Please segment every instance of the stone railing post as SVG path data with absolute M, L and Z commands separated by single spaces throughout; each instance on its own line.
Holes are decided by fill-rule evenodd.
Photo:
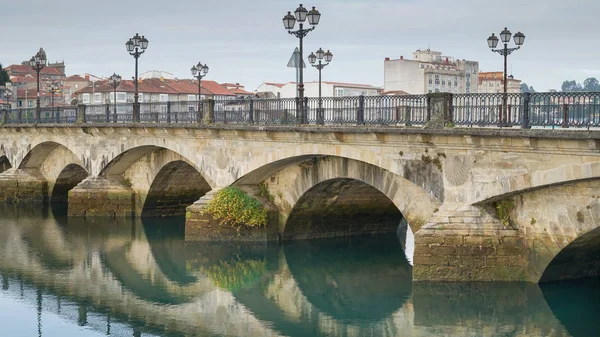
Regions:
M 166 114 L 166 121 L 167 123 L 171 123 L 171 102 L 169 101 L 166 106 L 167 107 Z
M 411 107 L 412 106 L 409 105 L 405 106 L 405 126 L 410 126 L 412 125 L 411 118 Z
M 300 125 L 301 123 L 302 125 L 302 110 L 301 112 L 299 108 L 300 106 L 300 102 L 299 97 L 297 97 L 295 98 L 296 102 L 296 124 Z
M 79 104 L 77 107 L 77 113 L 76 120 L 76 124 L 83 124 L 86 122 L 85 113 L 86 109 L 86 105 L 82 104 Z
M 208 106 L 208 123 L 211 124 L 215 122 L 215 110 L 214 112 L 215 103 L 214 99 L 209 99 L 207 100 Z
M 364 119 L 365 95 L 360 95 L 359 98 L 359 102 L 358 106 L 356 119 L 357 121 L 357 125 L 363 125 L 365 124 Z
M 249 122 L 250 124 L 254 124 L 254 100 L 252 99 L 250 99 L 249 104 Z
M 563 106 L 563 119 L 562 123 L 561 128 L 569 128 L 568 113 L 568 109 L 569 107 L 567 103 L 564 103 Z
M 443 128 L 447 123 L 452 122 L 452 94 L 446 93 L 428 93 L 427 96 L 427 121 L 424 128 Z
M 524 94 L 523 92 L 523 115 L 522 128 L 525 129 L 529 129 L 530 127 L 530 103 L 531 95 L 529 92 L 525 92 Z
M 0 111 L 0 125 L 2 125 L 7 123 L 8 111 L 9 110 L 4 109 Z
M 109 123 L 110 121 L 110 105 L 108 102 L 106 105 L 105 111 L 106 123 Z

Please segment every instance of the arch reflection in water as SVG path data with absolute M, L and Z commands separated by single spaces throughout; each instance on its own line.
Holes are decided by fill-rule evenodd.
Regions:
M 598 327 L 593 318 L 600 309 L 600 300 L 591 285 L 579 292 L 569 283 L 541 289 L 535 284 L 474 284 L 454 283 L 448 284 L 410 283 L 410 268 L 394 236 L 335 240 L 292 242 L 281 246 L 229 243 L 186 243 L 181 232 L 182 220 L 154 219 L 147 222 L 103 220 L 93 222 L 48 216 L 40 212 L 33 214 L 20 210 L 1 208 L 0 213 L 0 274 L 1 278 L 0 306 L 25 304 L 13 313 L 24 312 L 30 317 L 39 316 L 42 335 L 48 336 L 53 326 L 53 317 L 57 315 L 76 328 L 80 325 L 107 335 L 206 336 L 459 336 L 486 335 L 537 336 L 592 336 Z M 23 331 L 17 320 L 0 314 L 0 326 L 16 335 Z M 72 334 L 65 332 L 62 336 L 86 336 L 80 329 Z

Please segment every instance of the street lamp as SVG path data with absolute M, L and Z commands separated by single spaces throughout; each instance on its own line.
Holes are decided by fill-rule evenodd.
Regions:
M 134 79 L 135 89 L 134 97 L 133 118 L 133 122 L 139 122 L 140 118 L 140 108 L 138 99 L 139 95 L 138 90 L 138 58 L 144 53 L 148 46 L 148 40 L 143 36 L 140 37 L 137 32 L 134 37 L 130 38 L 126 43 L 126 48 L 129 54 L 135 58 L 135 75 Z
M 45 51 L 41 47 L 36 55 L 31 58 L 29 62 L 32 69 L 36 71 L 37 77 L 37 97 L 36 104 L 35 117 L 34 115 L 35 122 L 39 122 L 41 114 L 40 95 L 40 72 L 46 65 L 47 60 Z
M 59 92 L 60 92 L 60 87 L 58 83 L 53 82 L 49 85 L 48 90 L 51 94 L 51 102 L 52 116 L 54 116 L 54 95 Z
M 501 126 L 503 126 L 503 119 L 507 119 L 507 97 L 508 99 L 507 90 L 507 58 L 510 54 L 519 49 L 523 44 L 525 39 L 525 35 L 523 33 L 519 32 L 514 35 L 514 42 L 516 47 L 512 48 L 508 48 L 508 44 L 510 41 L 512 34 L 506 27 L 500 34 L 500 38 L 504 45 L 504 47 L 500 49 L 495 49 L 499 43 L 499 39 L 493 34 L 487 39 L 488 47 L 494 52 L 498 53 L 504 57 L 504 76 L 503 99 L 503 111 L 500 117 L 499 124 Z
M 302 62 L 303 58 L 303 38 L 311 31 L 315 29 L 319 22 L 321 15 L 319 11 L 313 7 L 309 12 L 301 3 L 295 11 L 293 16 L 291 12 L 288 12 L 283 18 L 284 28 L 288 30 L 288 33 L 299 38 L 299 51 L 300 55 L 298 92 L 298 108 L 297 119 L 300 124 L 307 124 L 307 117 L 303 108 L 304 102 L 304 95 L 303 72 Z M 307 19 L 312 28 L 304 29 L 304 23 Z M 297 20 L 299 23 L 299 29 L 293 32 Z
M 198 122 L 202 122 L 201 109 L 201 81 L 207 74 L 209 70 L 209 68 L 206 64 L 202 65 L 201 62 L 197 62 L 199 63 L 191 68 L 191 72 L 192 76 L 198 80 L 198 100 L 197 104 Z
M 324 52 L 322 48 L 318 48 L 320 49 L 315 53 L 311 53 L 308 58 L 312 66 L 318 69 L 319 73 L 319 93 L 318 110 L 317 123 L 324 124 L 324 117 L 322 105 L 321 75 L 322 69 L 328 65 L 332 61 L 333 55 L 330 51 Z M 323 64 L 323 58 L 326 61 Z M 318 64 L 315 64 L 317 60 L 318 60 Z
M 109 78 L 109 84 L 113 87 L 114 99 L 114 109 L 113 122 L 116 123 L 117 121 L 117 95 L 116 91 L 120 84 L 122 79 L 120 75 L 117 75 L 116 73 L 112 73 L 114 74 Z

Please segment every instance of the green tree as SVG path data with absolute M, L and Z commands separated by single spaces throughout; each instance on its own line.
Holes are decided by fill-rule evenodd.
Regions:
M 7 72 L 3 67 L 1 63 L 0 65 L 0 86 L 4 86 L 7 85 L 5 84 L 10 82 L 10 78 Z
M 520 87 L 520 91 L 523 93 L 530 92 L 529 87 L 526 83 L 521 83 Z
M 575 80 L 570 81 L 566 80 L 568 81 L 564 81 L 561 87 L 561 90 L 564 92 L 572 92 L 581 91 L 583 90 L 583 86 L 575 81 Z
M 600 89 L 600 83 L 596 78 L 592 77 L 591 78 L 587 78 L 583 83 L 583 87 L 584 91 L 599 91 Z

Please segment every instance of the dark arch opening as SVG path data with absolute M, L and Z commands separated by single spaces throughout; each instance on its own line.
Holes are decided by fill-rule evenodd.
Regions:
M 0 156 L 0 173 L 12 168 L 12 166 L 10 163 L 10 162 L 6 156 Z
M 184 161 L 174 161 L 164 166 L 159 172 L 152 183 L 145 201 L 142 212 L 142 216 L 146 217 L 163 216 L 176 216 L 185 215 L 186 208 L 196 201 L 211 189 L 210 185 L 196 169 Z
M 363 182 L 354 179 L 340 178 L 322 182 L 309 189 L 298 201 L 294 207 L 287 221 L 283 235 L 283 240 L 309 239 L 348 236 L 369 235 L 388 233 L 396 233 L 403 216 L 393 202 L 384 194 L 375 188 Z
M 540 283 L 562 280 L 600 276 L 600 227 L 599 227 L 581 236 L 560 251 L 552 261 L 546 268 L 540 280 Z
M 50 202 L 54 214 L 59 215 L 66 214 L 68 202 L 68 192 L 88 177 L 88 172 L 82 167 L 76 164 L 68 164 L 61 172 L 57 178 L 51 193 Z

